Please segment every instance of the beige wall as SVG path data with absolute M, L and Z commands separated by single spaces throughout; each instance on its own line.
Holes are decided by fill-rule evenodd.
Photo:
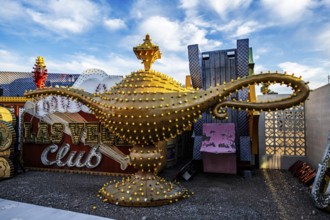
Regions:
M 275 155 L 268 155 L 266 154 L 265 137 L 265 113 L 263 112 L 261 113 L 260 113 L 258 131 L 259 137 L 259 167 L 262 169 L 289 169 L 297 160 L 301 160 L 302 161 L 307 162 L 307 157 L 305 156 L 297 156 Z M 284 94 L 271 94 L 267 95 L 260 95 L 257 97 L 257 101 L 264 101 L 270 100 L 268 101 L 278 100 L 282 98 L 288 97 L 290 95 Z
M 330 130 L 330 84 L 328 84 L 315 90 L 310 94 L 309 99 L 305 103 L 305 117 L 306 125 L 305 123 L 306 133 L 306 143 L 308 163 L 314 168 L 317 169 L 317 164 L 321 162 L 326 146 L 328 138 L 328 133 Z

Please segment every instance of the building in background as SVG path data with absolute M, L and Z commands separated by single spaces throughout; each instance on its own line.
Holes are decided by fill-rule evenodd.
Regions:
M 190 74 L 193 87 L 205 89 L 216 86 L 216 84 L 222 84 L 231 80 L 235 80 L 239 77 L 241 78 L 253 73 L 253 69 L 254 65 L 252 57 L 252 48 L 249 47 L 249 39 L 243 39 L 241 40 L 237 40 L 237 47 L 232 49 L 200 52 L 198 45 L 188 45 L 188 54 Z M 235 140 L 237 149 L 236 154 L 239 161 L 246 161 L 250 163 L 254 160 L 249 133 L 249 113 L 245 111 L 240 111 L 233 109 L 228 109 L 228 120 L 222 120 L 214 119 L 209 112 L 203 112 L 203 118 L 196 122 L 194 128 L 195 141 L 194 146 L 193 159 L 199 160 L 203 157 L 200 152 L 200 148 L 202 143 L 203 131 L 203 124 L 208 123 L 234 123 L 236 136 Z M 249 88 L 235 92 L 230 98 L 246 101 L 249 97 Z M 231 156 L 228 162 L 222 159 L 220 162 L 236 164 L 236 160 L 234 161 Z
M 33 80 L 33 72 L 18 72 L 0 71 L 0 97 L 22 97 L 25 90 L 33 90 L 37 88 Z M 71 86 L 79 76 L 79 74 L 54 73 L 49 73 L 45 86 L 56 86 L 54 85 L 63 86 Z
M 33 72 L 20 72 L 0 71 L 0 104 L 1 104 L 9 108 L 16 116 L 18 121 L 20 121 L 20 115 L 23 111 L 25 102 L 29 100 L 22 96 L 26 90 L 32 90 L 37 89 L 33 79 Z M 63 86 L 72 86 L 79 76 L 79 74 L 52 73 L 48 73 L 48 78 L 46 82 L 46 86 L 56 86 L 54 85 Z M 18 122 L 18 127 L 20 124 Z

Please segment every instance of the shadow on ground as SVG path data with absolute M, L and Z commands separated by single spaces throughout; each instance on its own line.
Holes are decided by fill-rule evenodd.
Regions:
M 313 205 L 309 193 L 309 189 L 292 176 L 288 171 L 272 170 L 255 170 L 252 177 L 246 178 L 238 175 L 220 174 L 209 174 L 200 172 L 188 181 L 181 181 L 181 184 L 194 194 L 189 198 L 174 204 L 158 207 L 141 208 L 133 207 L 120 207 L 104 203 L 97 197 L 97 193 L 104 183 L 112 179 L 118 179 L 118 177 L 99 176 L 78 174 L 58 173 L 30 171 L 19 175 L 11 179 L 0 181 L 0 198 L 30 203 L 50 207 L 118 219 L 254 219 L 330 219 L 330 214 L 317 209 Z M 166 169 L 161 175 L 169 180 L 177 170 L 173 169 Z

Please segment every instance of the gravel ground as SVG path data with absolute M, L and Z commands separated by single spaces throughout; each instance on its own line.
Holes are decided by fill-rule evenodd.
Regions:
M 301 183 L 287 171 L 271 170 L 255 170 L 251 178 L 244 178 L 238 175 L 213 174 L 199 173 L 189 181 L 182 181 L 181 184 L 195 194 L 191 197 L 174 204 L 165 206 L 144 208 L 128 207 L 121 207 L 110 204 L 106 204 L 97 198 L 97 193 L 103 184 L 111 179 L 117 179 L 115 177 L 60 173 L 30 171 L 19 175 L 11 179 L 0 181 L 0 198 L 29 203 L 95 215 L 118 219 L 242 219 L 315 219 L 319 220 L 330 219 L 330 214 L 318 209 L 313 206 L 309 193 L 309 189 Z M 171 176 L 176 171 L 167 169 L 160 175 L 166 178 Z

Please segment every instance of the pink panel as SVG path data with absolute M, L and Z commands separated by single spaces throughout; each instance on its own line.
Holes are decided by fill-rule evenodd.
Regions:
M 233 153 L 229 154 L 219 154 L 207 153 L 203 153 L 203 162 L 204 172 L 213 173 L 221 173 L 236 174 L 237 172 L 236 154 Z
M 201 152 L 205 152 L 217 154 L 222 153 L 235 153 L 236 151 L 235 138 L 235 124 L 233 123 L 212 123 L 210 124 L 203 124 L 203 139 L 201 148 Z

